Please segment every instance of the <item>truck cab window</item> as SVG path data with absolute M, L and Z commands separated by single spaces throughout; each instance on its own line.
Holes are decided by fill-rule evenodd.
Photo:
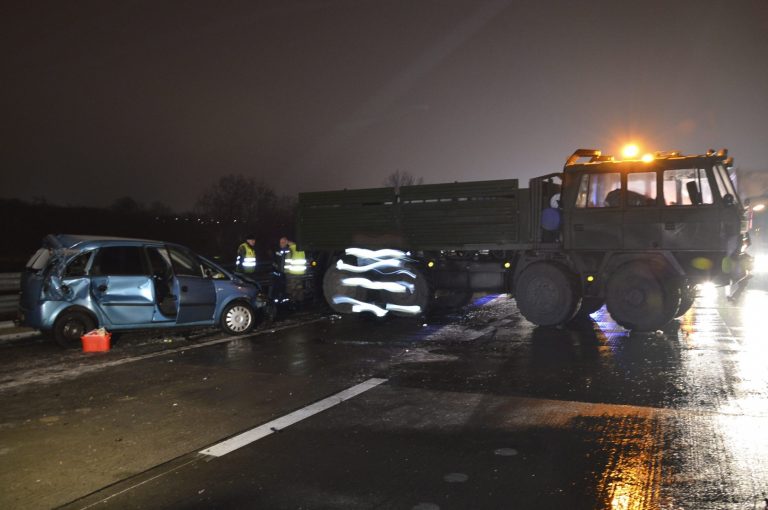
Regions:
M 620 173 L 601 173 L 597 174 L 585 174 L 581 176 L 579 183 L 579 188 L 576 203 L 576 208 L 593 208 L 618 207 L 620 204 L 621 180 Z
M 713 196 L 709 181 L 704 169 L 697 168 L 695 169 L 677 169 L 664 171 L 663 178 L 663 183 L 664 203 L 668 206 L 676 206 L 707 205 L 713 203 Z M 692 195 L 692 191 L 698 192 Z
M 641 172 L 639 173 L 629 173 L 627 176 L 627 206 L 632 207 L 641 206 L 639 207 L 656 205 L 657 194 L 656 177 L 656 172 Z

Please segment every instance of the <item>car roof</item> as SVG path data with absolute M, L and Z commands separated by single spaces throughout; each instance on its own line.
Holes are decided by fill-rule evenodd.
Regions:
M 166 244 L 174 244 L 162 241 L 143 239 L 119 237 L 70 234 L 53 234 L 46 237 L 46 243 L 55 248 L 66 248 L 71 249 L 77 247 L 98 246 L 117 245 Z

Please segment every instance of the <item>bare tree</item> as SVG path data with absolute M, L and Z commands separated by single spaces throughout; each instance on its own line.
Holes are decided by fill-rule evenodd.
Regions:
M 110 207 L 111 210 L 118 213 L 127 214 L 136 214 L 142 210 L 142 205 L 131 197 L 124 196 L 115 200 Z
M 293 198 L 279 196 L 268 186 L 262 182 L 242 175 L 229 175 L 223 177 L 207 191 L 198 198 L 193 210 L 198 215 L 214 221 L 215 227 L 210 233 L 210 242 L 219 253 L 225 253 L 244 240 L 243 236 L 251 232 L 257 234 L 257 246 L 262 254 L 271 253 L 268 249 L 277 242 L 281 236 L 293 236 Z
M 264 220 L 267 214 L 274 211 L 278 203 L 278 197 L 272 189 L 262 182 L 242 175 L 228 175 L 223 177 L 208 191 L 202 194 L 195 203 L 194 210 L 198 214 L 209 218 L 232 222 L 250 223 L 254 224 Z
M 423 184 L 423 177 L 416 177 L 406 171 L 397 170 L 389 175 L 383 180 L 383 185 L 389 187 L 394 187 L 397 191 L 402 186 L 406 186 Z

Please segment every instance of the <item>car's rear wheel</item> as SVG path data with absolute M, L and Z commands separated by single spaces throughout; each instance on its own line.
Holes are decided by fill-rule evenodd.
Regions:
M 66 348 L 77 347 L 81 345 L 81 337 L 96 327 L 96 322 L 88 313 L 81 311 L 65 311 L 56 319 L 52 333 L 55 340 L 60 346 Z
M 221 319 L 221 327 L 227 334 L 236 335 L 242 335 L 251 331 L 255 324 L 255 315 L 252 307 L 245 303 L 239 302 L 235 302 L 228 305 L 223 311 Z

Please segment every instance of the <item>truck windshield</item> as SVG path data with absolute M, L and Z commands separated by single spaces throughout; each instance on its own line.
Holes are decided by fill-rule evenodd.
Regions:
M 664 204 L 670 206 L 678 206 L 705 205 L 713 203 L 712 193 L 705 169 L 699 168 L 691 168 L 689 169 L 677 169 L 665 170 L 663 174 L 663 182 Z

